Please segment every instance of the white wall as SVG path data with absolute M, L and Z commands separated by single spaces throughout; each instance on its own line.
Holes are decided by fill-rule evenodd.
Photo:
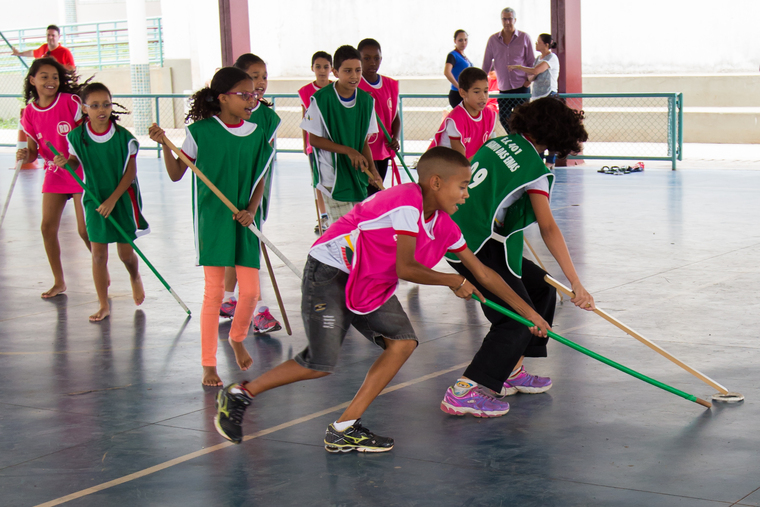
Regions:
M 517 27 L 534 37 L 540 33 L 550 31 L 550 0 L 479 0 L 472 2 L 457 0 L 416 1 L 406 0 L 390 0 L 380 3 L 375 0 L 292 0 L 283 2 L 261 2 L 257 11 L 250 10 L 252 51 L 266 60 L 270 77 L 289 77 L 310 75 L 311 54 L 318 50 L 324 50 L 332 54 L 340 45 L 349 44 L 355 47 L 362 38 L 373 37 L 382 44 L 384 60 L 380 72 L 395 76 L 425 76 L 442 74 L 447 53 L 453 49 L 453 32 L 460 28 L 468 31 L 470 44 L 465 52 L 475 65 L 481 66 L 487 38 L 501 29 L 500 10 L 509 5 L 517 10 Z
M 58 0 L 36 0 L 24 1 L 2 0 L 2 17 L 0 17 L 0 30 L 13 30 L 21 28 L 43 27 L 52 24 L 65 24 L 63 8 L 64 3 Z M 78 23 L 89 23 L 114 20 L 126 20 L 126 0 L 76 0 Z M 147 17 L 161 16 L 160 0 L 146 0 Z
M 757 73 L 760 66 L 760 46 L 757 34 L 757 24 L 760 19 L 760 0 L 732 0 L 727 3 L 703 0 L 638 0 L 634 1 L 582 0 L 582 45 L 584 74 L 676 74 Z
M 206 81 L 212 78 L 216 68 L 221 66 L 220 28 L 218 10 L 218 2 L 214 0 L 161 0 L 161 9 L 165 14 L 162 20 L 164 31 L 164 47 L 166 59 L 187 59 L 191 60 L 192 86 L 194 90 L 203 87 Z

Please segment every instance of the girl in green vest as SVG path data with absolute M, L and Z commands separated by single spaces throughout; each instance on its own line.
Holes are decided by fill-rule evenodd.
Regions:
M 219 311 L 224 295 L 224 273 L 227 266 L 235 268 L 240 296 L 228 338 L 239 367 L 247 371 L 253 361 L 242 343 L 248 333 L 259 294 L 259 242 L 255 235 L 245 229 L 253 222 L 260 228 L 266 217 L 269 198 L 270 168 L 273 152 L 264 129 L 248 121 L 256 104 L 253 79 L 241 69 L 226 67 L 216 73 L 210 84 L 193 95 L 187 119 L 195 122 L 186 127 L 186 138 L 181 149 L 209 179 L 240 211 L 233 215 L 219 198 L 201 181 L 193 175 L 193 208 L 197 262 L 204 267 L 205 286 L 201 317 L 203 384 L 209 386 L 223 386 L 216 369 Z M 164 145 L 163 149 L 167 171 L 172 181 L 180 181 L 188 167 Z M 164 131 L 155 124 L 148 131 L 152 140 L 163 143 Z
M 135 159 L 140 145 L 131 133 L 117 124 L 118 114 L 113 111 L 114 104 L 109 89 L 101 83 L 90 83 L 81 91 L 83 122 L 67 135 L 69 160 L 60 155 L 55 156 L 54 163 L 62 168 L 67 162 L 75 171 L 81 164 L 88 189 L 82 200 L 84 207 L 87 232 L 91 243 L 94 281 L 99 302 L 99 310 L 88 318 L 92 322 L 101 321 L 110 315 L 108 288 L 110 281 L 107 264 L 109 243 L 117 243 L 118 256 L 129 272 L 134 302 L 139 306 L 144 300 L 145 294 L 138 268 L 138 259 L 132 247 L 107 219 L 109 215 L 122 227 L 131 240 L 149 232 L 149 228 L 141 213 L 141 196 L 137 180 Z
M 517 107 L 510 119 L 511 135 L 489 140 L 471 159 L 472 178 L 469 187 L 469 198 L 452 217 L 459 227 L 467 243 L 482 263 L 497 272 L 512 289 L 551 325 L 553 321 L 556 298 L 556 291 L 544 281 L 545 271 L 523 257 L 523 230 L 537 222 L 543 240 L 572 286 L 576 296 L 570 301 L 583 310 L 594 310 L 594 300 L 580 282 L 562 233 L 556 223 L 549 204 L 555 176 L 543 164 L 540 154 L 548 149 L 564 157 L 573 152 L 579 152 L 588 135 L 583 125 L 584 112 L 573 110 L 555 98 L 546 97 Z M 446 391 L 441 407 L 444 412 L 456 415 L 472 414 L 478 417 L 494 417 L 506 414 L 510 406 L 502 397 L 519 393 L 537 394 L 547 391 L 553 385 L 550 378 L 529 374 L 522 365 L 524 357 L 546 357 L 548 338 L 532 336 L 527 327 L 483 305 L 484 314 L 492 324 L 478 352 L 457 382 Z M 452 266 L 475 285 L 487 298 L 507 307 L 498 297 L 479 284 L 464 265 L 450 258 Z

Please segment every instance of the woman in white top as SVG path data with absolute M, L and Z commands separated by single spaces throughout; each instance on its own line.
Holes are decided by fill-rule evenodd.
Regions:
M 550 34 L 543 33 L 538 36 L 535 45 L 536 50 L 540 52 L 541 56 L 535 61 L 535 65 L 531 68 L 517 65 L 512 65 L 508 66 L 509 70 L 517 70 L 525 72 L 528 78 L 524 86 L 530 86 L 532 81 L 531 101 L 533 100 L 558 93 L 558 79 L 560 68 L 558 57 L 550 51 L 558 46 Z
M 541 56 L 535 61 L 535 65 L 531 68 L 517 65 L 512 65 L 508 66 L 509 70 L 519 70 L 527 73 L 527 79 L 524 86 L 530 86 L 532 82 L 531 96 L 531 100 L 535 100 L 542 97 L 558 95 L 558 79 L 560 68 L 558 57 L 550 51 L 557 47 L 557 43 L 552 38 L 550 34 L 543 33 L 538 36 L 535 45 L 536 50 L 540 52 Z M 553 168 L 556 160 L 556 155 L 550 152 L 546 158 L 546 163 L 549 168 Z

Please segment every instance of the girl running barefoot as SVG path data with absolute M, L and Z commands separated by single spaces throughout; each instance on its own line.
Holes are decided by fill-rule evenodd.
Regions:
M 273 141 L 275 134 L 281 123 L 281 119 L 271 108 L 273 104 L 263 99 L 267 88 L 267 71 L 265 62 L 259 57 L 250 53 L 246 53 L 237 58 L 233 66 L 244 71 L 253 79 L 256 101 L 250 117 L 246 121 L 257 125 L 259 129 L 263 129 L 269 144 L 273 146 Z M 230 318 L 234 317 L 237 302 L 234 296 L 237 280 L 234 267 L 227 267 L 225 271 L 225 289 L 223 301 L 220 310 L 220 316 Z M 280 323 L 272 316 L 267 305 L 259 298 L 253 320 L 255 333 L 270 333 L 281 329 Z M 262 198 L 266 211 L 271 187 L 268 177 L 265 183 L 265 191 Z M 262 219 L 266 220 L 265 214 Z
M 263 128 L 247 121 L 257 101 L 252 78 L 244 70 L 229 67 L 218 70 L 209 86 L 195 93 L 187 118 L 195 122 L 187 127 L 182 150 L 198 167 L 241 211 L 232 216 L 224 204 L 203 182 L 193 176 L 193 203 L 197 263 L 204 266 L 205 286 L 201 317 L 203 386 L 223 386 L 216 369 L 219 309 L 224 295 L 224 266 L 234 266 L 239 284 L 240 297 L 230 331 L 229 340 L 241 371 L 248 369 L 253 361 L 242 343 L 248 333 L 259 292 L 259 241 L 247 228 L 254 221 L 259 228 L 266 211 L 265 188 L 273 152 Z M 188 167 L 164 145 L 163 149 L 167 171 L 173 181 L 181 180 Z M 152 140 L 163 143 L 164 131 L 155 124 L 148 130 Z
M 90 83 L 82 92 L 84 122 L 67 136 L 69 158 L 59 155 L 54 158 L 54 163 L 60 168 L 68 162 L 72 168 L 84 169 L 85 183 L 94 194 L 86 193 L 83 199 L 86 217 L 86 226 L 92 249 L 93 277 L 99 301 L 99 310 L 88 318 L 92 322 L 98 322 L 109 316 L 108 287 L 110 280 L 107 265 L 109 243 L 116 243 L 119 257 L 129 272 L 135 304 L 139 306 L 144 300 L 144 289 L 138 269 L 138 259 L 131 246 L 107 219 L 111 215 L 132 239 L 149 232 L 148 225 L 141 213 L 141 197 L 137 181 L 135 158 L 139 148 L 137 140 L 125 129 L 117 125 L 118 116 L 113 111 L 113 104 L 110 92 L 106 86 L 100 83 Z
M 53 163 L 54 154 L 45 146 L 48 141 L 65 157 L 69 157 L 66 135 L 80 123 L 82 114 L 80 98 L 75 94 L 79 91 L 76 75 L 67 71 L 53 58 L 46 57 L 35 60 L 29 69 L 24 85 L 24 97 L 27 104 L 22 114 L 21 125 L 27 136 L 27 147 L 17 151 L 17 160 L 34 161 L 40 154 L 44 160 L 45 175 L 42 189 L 43 195 L 41 230 L 46 252 L 54 277 L 54 285 L 42 294 L 42 298 L 51 298 L 66 291 L 66 287 L 61 260 L 58 233 L 62 213 L 68 199 L 73 198 L 78 232 L 88 249 L 90 249 L 82 206 L 82 188 L 67 171 Z M 82 172 L 80 168 L 77 173 L 82 178 Z

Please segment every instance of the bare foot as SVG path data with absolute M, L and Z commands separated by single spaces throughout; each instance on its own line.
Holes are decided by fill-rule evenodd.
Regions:
M 66 291 L 66 284 L 56 284 L 51 288 L 47 291 L 41 294 L 42 299 L 46 299 L 51 298 L 63 293 Z
M 203 376 L 202 383 L 204 386 L 208 386 L 215 387 L 223 385 L 222 381 L 218 375 L 217 371 L 215 366 L 203 366 Z
M 243 342 L 237 342 L 229 338 L 228 340 L 233 349 L 235 355 L 236 361 L 241 370 L 244 371 L 248 369 L 252 364 L 252 359 L 248 352 L 244 346 Z
M 145 298 L 145 293 L 141 278 L 139 274 L 131 281 L 133 296 L 136 306 L 138 306 L 142 304 Z
M 107 306 L 101 307 L 98 311 L 90 316 L 89 319 L 90 322 L 98 322 L 103 320 L 110 315 L 110 308 Z

